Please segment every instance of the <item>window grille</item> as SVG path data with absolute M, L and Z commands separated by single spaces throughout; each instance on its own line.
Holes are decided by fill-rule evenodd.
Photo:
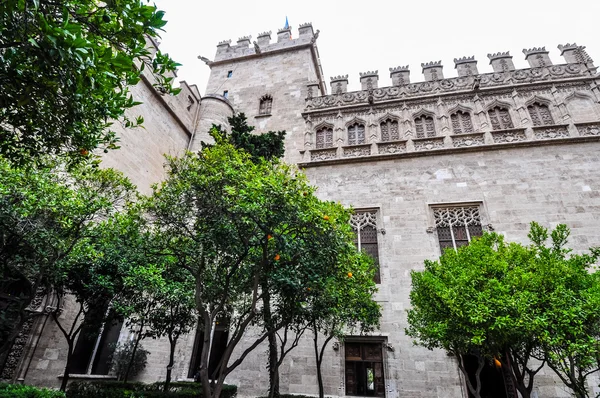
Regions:
M 479 206 L 455 206 L 453 207 L 437 207 L 433 209 L 434 217 L 440 248 L 443 250 L 450 247 L 456 249 L 469 243 L 473 237 L 480 236 L 483 234 Z
M 433 118 L 429 116 L 424 115 L 415 119 L 416 134 L 417 138 L 431 138 L 436 136 L 435 127 Z
M 260 99 L 259 110 L 259 114 L 262 115 L 267 115 L 271 114 L 272 107 L 272 103 L 273 101 L 271 96 L 265 96 Z
M 326 148 L 333 147 L 333 129 L 328 127 L 324 127 L 316 131 L 316 149 L 321 149 Z
M 457 111 L 451 115 L 451 121 L 454 134 L 474 133 L 474 131 L 471 116 L 468 112 Z
M 549 107 L 543 104 L 535 103 L 527 107 L 527 108 L 534 126 L 554 125 L 554 121 L 550 112 Z
M 394 141 L 400 139 L 399 134 L 399 128 L 397 120 L 387 119 L 380 124 L 381 134 L 381 141 Z
M 365 129 L 364 125 L 356 123 L 348 127 L 348 145 L 352 145 L 363 144 L 365 143 Z
M 350 221 L 351 225 L 356 233 L 355 243 L 358 249 L 364 251 L 371 256 L 374 260 L 376 268 L 376 272 L 374 278 L 375 282 L 379 284 L 380 282 L 379 258 L 377 234 L 377 211 L 373 210 L 374 211 L 358 211 L 353 214 Z
M 492 126 L 493 130 L 499 130 L 514 128 L 508 109 L 499 107 L 496 107 L 489 110 L 488 113 Z

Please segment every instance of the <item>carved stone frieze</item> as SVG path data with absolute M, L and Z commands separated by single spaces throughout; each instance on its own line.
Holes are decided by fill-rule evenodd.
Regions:
M 370 144 L 365 145 L 346 147 L 343 148 L 343 157 L 348 157 L 369 156 L 371 153 L 371 148 Z
M 453 147 L 457 148 L 460 147 L 468 147 L 475 146 L 484 145 L 484 133 L 478 133 L 474 134 L 467 134 L 456 136 L 456 135 L 452 137 Z
M 494 143 L 509 143 L 526 141 L 527 139 L 524 129 L 513 129 L 509 130 L 505 130 L 493 131 L 491 132 L 493 139 Z
M 440 149 L 444 148 L 444 137 L 434 137 L 436 138 L 415 139 L 413 140 L 415 151 L 426 151 L 436 149 Z
M 541 126 L 533 127 L 534 135 L 536 139 L 547 139 L 564 138 L 568 138 L 570 135 L 568 131 L 567 126 L 560 125 L 558 126 Z
M 595 122 L 591 123 L 586 123 L 576 124 L 576 127 L 578 131 L 581 136 L 599 136 L 600 134 L 600 123 L 598 122 Z
M 449 92 L 471 90 L 475 82 L 475 76 L 463 76 L 452 78 L 414 83 L 398 86 L 393 86 L 340 94 L 335 94 L 313 98 L 311 106 L 315 108 L 325 108 L 342 104 L 346 105 L 368 103 L 370 97 L 374 102 L 422 96 L 438 92 L 445 93 Z M 578 64 L 562 64 L 541 67 L 483 74 L 476 75 L 478 88 L 498 87 L 515 83 L 523 83 L 544 82 L 568 78 L 589 76 L 587 70 Z
M 326 160 L 335 159 L 337 156 L 337 148 L 326 148 L 328 149 L 311 150 L 310 153 L 310 157 L 311 161 L 322 161 Z
M 386 154 L 405 153 L 406 151 L 406 141 L 397 141 L 395 142 L 382 142 L 377 144 L 379 153 L 382 154 Z

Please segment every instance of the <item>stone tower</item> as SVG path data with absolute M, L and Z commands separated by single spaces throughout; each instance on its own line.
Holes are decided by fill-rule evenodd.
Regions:
M 257 133 L 271 131 L 286 130 L 286 161 L 296 163 L 301 160 L 299 151 L 303 149 L 304 142 L 303 133 L 304 120 L 301 115 L 309 89 L 314 90 L 311 95 L 317 96 L 326 94 L 316 41 L 319 32 L 314 32 L 311 23 L 301 24 L 297 36 L 293 36 L 291 27 L 279 30 L 274 42 L 270 31 L 259 34 L 254 42 L 251 36 L 241 37 L 234 46 L 230 40 L 219 42 L 214 61 L 204 61 L 212 68 L 203 101 L 209 98 L 230 104 L 235 111 L 245 113 L 249 125 L 255 126 Z M 210 127 L 212 120 L 207 120 L 205 110 L 198 126 L 199 137 L 194 141 L 193 148 L 198 148 L 200 138 Z M 230 116 L 230 111 L 223 109 L 222 116 Z

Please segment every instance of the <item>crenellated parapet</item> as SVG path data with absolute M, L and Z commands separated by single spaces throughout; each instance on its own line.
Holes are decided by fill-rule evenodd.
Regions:
M 213 62 L 216 63 L 254 55 L 265 55 L 275 51 L 286 50 L 292 50 L 297 47 L 310 45 L 314 44 L 318 36 L 319 31 L 314 31 L 311 23 L 305 23 L 300 25 L 295 35 L 292 26 L 278 29 L 276 38 L 276 42 L 272 42 L 272 32 L 268 31 L 258 34 L 253 46 L 251 45 L 252 41 L 252 35 L 240 37 L 235 45 L 231 45 L 231 40 L 225 40 L 220 42 L 217 46 L 217 51 Z
M 556 81 L 595 77 L 596 70 L 589 55 L 585 52 L 585 48 L 574 43 L 558 46 L 566 63 L 553 65 L 544 46 L 522 50 L 531 68 L 515 69 L 509 51 L 487 54 L 493 69 L 492 73 L 478 73 L 476 56 L 465 56 L 453 59 L 458 77 L 444 78 L 442 61 L 434 61 L 421 64 L 424 81 L 411 84 L 409 66 L 401 66 L 389 68 L 392 86 L 388 87 L 378 87 L 379 76 L 377 71 L 359 73 L 361 91 L 347 92 L 348 74 L 331 78 L 332 95 L 310 98 L 307 102 L 307 109 L 323 109 L 342 106 L 374 103 L 386 101 L 407 99 L 425 96 L 437 96 L 457 93 L 506 88 L 535 83 L 546 83 Z

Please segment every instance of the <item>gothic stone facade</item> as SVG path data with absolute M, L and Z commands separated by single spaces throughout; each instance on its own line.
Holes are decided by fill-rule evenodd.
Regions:
M 271 43 L 271 31 L 260 34 L 252 46 L 250 37 L 219 43 L 214 61 L 206 60 L 212 71 L 203 99 L 192 88 L 169 102 L 152 91 L 147 83 L 136 90 L 143 101 L 150 137 L 123 131 L 123 150 L 108 157 L 106 164 L 125 170 L 143 190 L 162 177 L 160 152 L 178 153 L 186 148 L 197 149 L 212 123 L 227 125 L 226 118 L 234 112 L 244 112 L 258 133 L 273 130 L 287 130 L 285 160 L 304 169 L 322 199 L 334 200 L 357 209 L 353 224 L 359 234 L 359 245 L 377 258 L 380 266 L 378 301 L 384 306 L 381 330 L 369 337 L 349 336 L 345 343 L 328 347 L 324 365 L 325 394 L 330 396 L 373 395 L 392 397 L 467 397 L 466 387 L 454 359 L 441 351 L 431 351 L 415 346 L 404 333 L 410 288 L 410 270 L 421 269 L 424 260 L 437 258 L 443 248 L 461 246 L 486 229 L 502 233 L 510 241 L 525 242 L 530 220 L 550 227 L 563 222 L 572 229 L 571 244 L 577 251 L 600 245 L 600 172 L 598 168 L 600 144 L 600 77 L 584 48 L 575 44 L 559 45 L 565 63 L 553 64 L 544 47 L 522 50 L 531 68 L 516 70 L 508 51 L 488 55 L 493 72 L 479 74 L 474 56 L 454 59 L 457 77 L 444 78 L 441 62 L 422 63 L 423 81 L 412 83 L 408 67 L 389 68 L 393 86 L 378 88 L 378 71 L 360 73 L 361 91 L 347 92 L 348 75 L 331 77 L 331 95 L 327 93 L 316 44 L 317 35 L 310 24 L 301 25 L 297 37 L 292 40 L 290 28 L 278 31 L 276 41 Z M 25 348 L 16 358 L 12 376 L 34 384 L 56 385 L 64 363 L 64 344 L 51 322 L 39 322 L 23 338 Z M 290 356 L 281 369 L 281 392 L 313 394 L 317 393 L 314 356 L 308 336 Z M 238 385 L 242 396 L 264 395 L 268 382 L 265 347 L 257 349 L 227 381 Z M 144 342 L 151 353 L 148 366 L 139 380 L 154 381 L 164 378 L 168 345 L 163 340 Z M 536 379 L 536 393 L 543 398 L 570 396 L 549 369 L 543 369 Z M 193 333 L 179 344 L 175 373 L 179 379 L 189 379 L 195 337 Z M 90 366 L 82 378 L 98 377 Z M 119 339 L 126 340 L 130 333 L 123 327 Z M 514 397 L 509 388 L 502 396 Z

